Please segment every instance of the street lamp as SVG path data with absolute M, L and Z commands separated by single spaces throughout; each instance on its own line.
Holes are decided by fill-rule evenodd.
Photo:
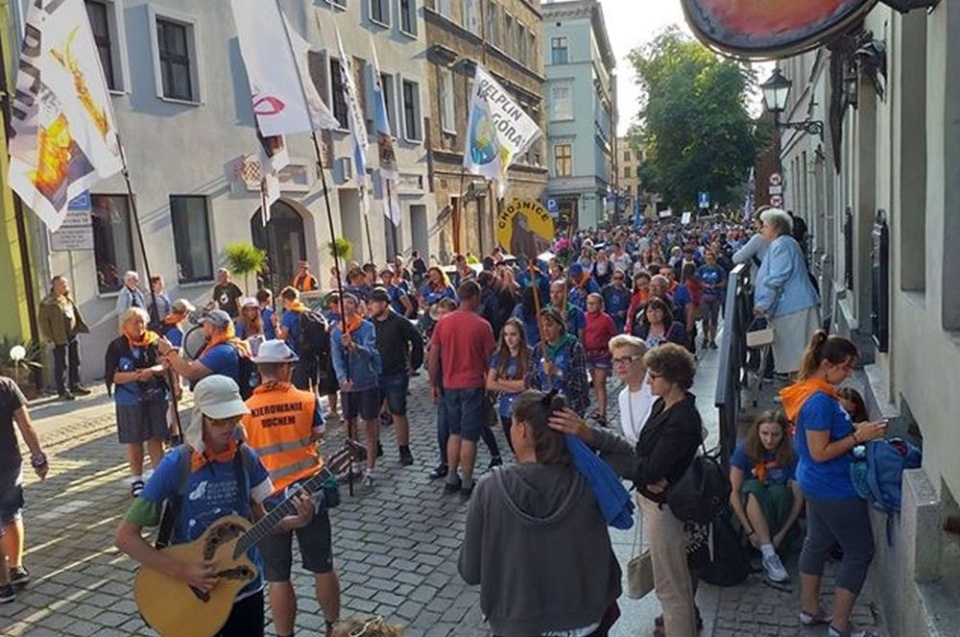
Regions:
M 822 141 L 824 126 L 823 121 L 811 120 L 806 120 L 802 122 L 779 122 L 779 115 L 785 110 L 792 82 L 782 74 L 779 68 L 775 67 L 771 75 L 760 87 L 766 108 L 774 115 L 774 124 L 776 128 L 786 128 L 820 136 Z

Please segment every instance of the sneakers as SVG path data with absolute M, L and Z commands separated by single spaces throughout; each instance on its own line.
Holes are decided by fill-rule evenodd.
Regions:
M 30 582 L 30 573 L 22 565 L 18 567 L 11 567 L 9 572 L 10 580 L 10 584 L 15 588 L 23 588 Z
M 360 490 L 361 494 L 369 494 L 374 490 L 375 486 L 374 476 L 373 476 L 372 472 L 365 472 L 360 486 Z
M 832 615 L 821 608 L 815 614 L 811 614 L 804 611 L 801 611 L 799 615 L 799 620 L 801 625 L 809 627 L 825 625 L 832 623 Z
M 85 396 L 91 394 L 91 390 L 79 385 L 70 387 L 70 392 L 76 396 Z
M 4 604 L 13 602 L 16 598 L 16 594 L 14 588 L 10 583 L 6 585 L 0 585 L 0 603 Z
M 399 446 L 399 458 L 401 466 L 409 466 L 414 464 L 414 459 L 410 450 L 408 446 Z
M 58 400 L 63 401 L 72 401 L 76 399 L 75 395 L 68 391 L 59 391 L 58 394 Z
M 428 476 L 430 480 L 434 480 L 444 478 L 448 475 L 449 470 L 448 466 L 444 464 L 440 464 L 434 469 L 430 472 Z
M 771 582 L 780 583 L 785 582 L 789 580 L 789 575 L 783 565 L 778 555 L 774 554 L 763 557 L 762 564 L 766 575 Z
M 143 480 L 136 480 L 131 483 L 131 497 L 135 498 L 139 496 L 143 490 L 145 485 Z
M 444 493 L 449 494 L 457 493 L 461 491 L 462 486 L 462 482 L 458 477 L 454 483 L 448 480 L 444 482 Z

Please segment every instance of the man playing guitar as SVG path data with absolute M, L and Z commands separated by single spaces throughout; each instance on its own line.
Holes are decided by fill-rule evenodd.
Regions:
M 268 474 L 254 451 L 236 441 L 234 431 L 241 419 L 249 410 L 241 399 L 236 381 L 225 376 L 214 375 L 201 379 L 194 388 L 195 406 L 191 421 L 185 433 L 186 453 L 190 453 L 188 474 L 181 488 L 181 453 L 167 454 L 128 511 L 116 534 L 116 546 L 143 566 L 190 586 L 198 597 L 210 592 L 218 585 L 215 560 L 200 560 L 193 563 L 182 562 L 151 546 L 142 536 L 142 528 L 160 525 L 164 502 L 175 499 L 182 490 L 187 494 L 181 498 L 169 538 L 171 544 L 185 544 L 196 540 L 216 521 L 227 516 L 238 515 L 248 519 L 258 519 L 264 515 L 262 503 L 274 490 Z M 215 633 L 216 637 L 262 637 L 264 633 L 263 579 L 259 574 L 261 560 L 254 546 L 246 554 L 259 573 L 237 593 L 226 623 Z M 313 516 L 314 504 L 312 497 L 298 494 L 293 500 L 296 513 L 280 519 L 277 530 L 287 531 L 308 525 Z

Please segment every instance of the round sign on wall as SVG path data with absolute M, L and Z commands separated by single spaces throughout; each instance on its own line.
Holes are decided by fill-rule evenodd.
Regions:
M 782 185 L 782 177 L 780 173 L 774 173 L 770 174 L 769 181 L 770 186 L 778 186 Z
M 782 196 L 778 195 L 772 195 L 769 200 L 771 206 L 779 208 L 783 205 L 783 201 Z

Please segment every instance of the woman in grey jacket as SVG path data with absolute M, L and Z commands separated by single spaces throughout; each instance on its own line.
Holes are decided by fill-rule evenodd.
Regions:
M 481 609 L 490 624 L 493 634 L 502 637 L 536 637 L 547 634 L 562 634 L 577 637 L 604 637 L 620 613 L 615 603 L 621 592 L 621 570 L 613 552 L 606 523 L 587 480 L 574 467 L 563 435 L 548 428 L 549 415 L 565 407 L 562 397 L 529 390 L 515 399 L 510 434 L 518 463 L 496 468 L 477 483 L 468 511 L 464 539 L 459 558 L 459 573 L 468 584 L 480 584 Z

